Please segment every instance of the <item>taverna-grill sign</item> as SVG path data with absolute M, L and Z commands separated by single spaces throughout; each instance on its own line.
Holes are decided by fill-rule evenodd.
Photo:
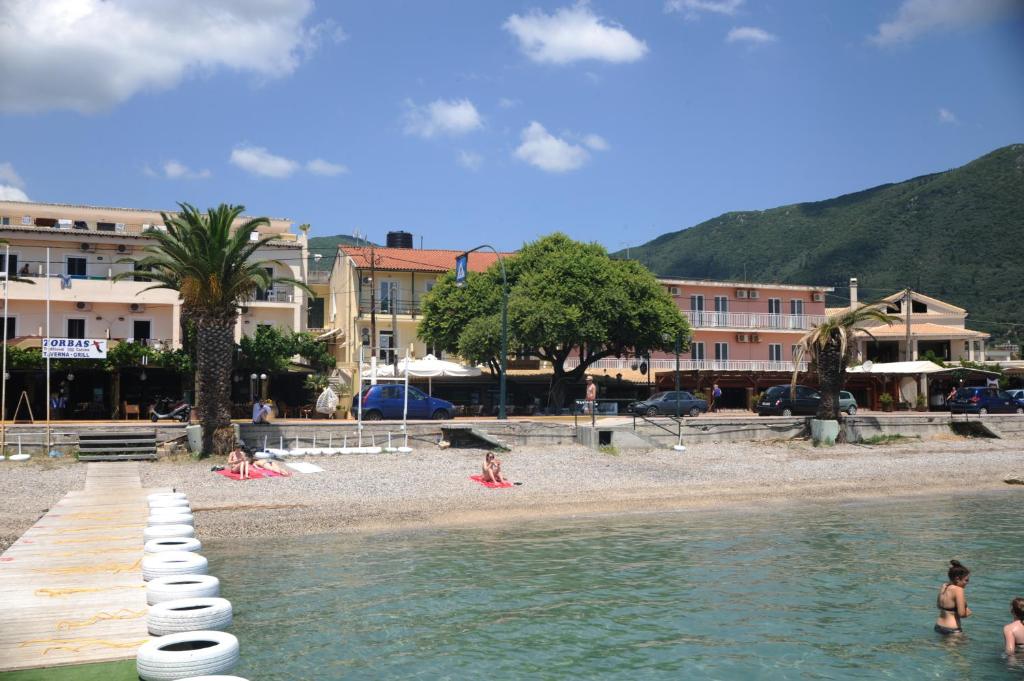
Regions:
M 42 342 L 42 353 L 44 358 L 75 359 L 103 359 L 107 357 L 107 339 L 44 338 Z

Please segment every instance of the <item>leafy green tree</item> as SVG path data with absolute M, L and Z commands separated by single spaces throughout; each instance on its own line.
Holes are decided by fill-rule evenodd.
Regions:
M 501 290 L 502 282 L 499 268 L 483 273 L 469 272 L 464 287 L 455 286 L 454 272 L 444 274 L 436 281 L 431 292 L 424 297 L 422 304 L 423 317 L 418 329 L 418 336 L 429 345 L 445 353 L 456 355 L 471 363 L 487 365 L 495 376 L 500 372 L 500 319 L 502 294 Z
M 137 266 L 147 270 L 147 276 L 155 282 L 151 288 L 163 288 L 177 291 L 181 298 L 184 312 L 196 325 L 196 382 L 199 414 L 203 427 L 203 451 L 207 453 L 226 453 L 233 445 L 233 432 L 230 426 L 231 406 L 230 394 L 234 347 L 234 333 L 240 306 L 253 299 L 258 289 L 269 289 L 275 282 L 286 283 L 308 290 L 305 285 L 290 278 L 273 276 L 267 269 L 274 265 L 284 268 L 283 264 L 274 260 L 256 260 L 255 253 L 273 240 L 273 235 L 251 240 L 249 235 L 270 223 L 266 218 L 256 218 L 235 226 L 235 222 L 242 214 L 244 207 L 222 204 L 203 213 L 187 203 L 180 203 L 181 213 L 162 215 L 167 231 L 152 231 L 147 235 L 157 243 L 145 247 L 146 256 L 138 261 Z M 122 273 L 115 278 L 124 279 L 135 273 Z
M 847 368 L 853 353 L 855 333 L 861 331 L 871 336 L 865 326 L 868 322 L 877 321 L 890 325 L 897 319 L 885 312 L 885 304 L 862 304 L 830 317 L 809 331 L 799 340 L 794 358 L 795 367 L 791 384 L 796 385 L 800 363 L 806 358 L 809 362 L 809 368 L 817 374 L 821 396 L 817 413 L 817 419 L 839 420 L 839 394 L 845 382 Z
M 292 332 L 269 326 L 259 326 L 254 334 L 242 337 L 239 346 L 240 353 L 238 367 L 245 372 L 258 371 L 286 371 L 292 358 L 297 355 L 306 359 L 314 370 L 318 372 L 326 371 L 334 367 L 335 359 L 329 352 L 325 343 L 317 340 L 314 335 L 304 332 Z

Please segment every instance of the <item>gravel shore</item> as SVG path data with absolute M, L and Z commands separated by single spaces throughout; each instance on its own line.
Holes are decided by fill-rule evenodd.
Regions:
M 1005 489 L 1004 478 L 1024 476 L 1024 441 L 979 439 L 946 438 L 871 446 L 854 444 L 818 449 L 803 441 L 730 443 L 695 445 L 682 454 L 668 450 L 606 453 L 573 446 L 519 448 L 500 456 L 506 476 L 523 484 L 509 489 L 488 489 L 467 479 L 480 471 L 483 450 L 422 447 L 410 454 L 342 455 L 305 458 L 325 469 L 320 473 L 238 482 L 211 473 L 210 468 L 224 461 L 177 458 L 139 464 L 144 487 L 173 487 L 188 494 L 196 515 L 197 533 L 204 539 L 380 530 L 387 528 L 471 523 L 478 524 L 546 516 L 563 516 L 816 499 L 840 499 Z M 0 539 L 3 549 L 68 490 L 83 488 L 86 467 L 70 461 L 34 461 L 22 464 L 3 463 L 5 493 L 0 496 Z

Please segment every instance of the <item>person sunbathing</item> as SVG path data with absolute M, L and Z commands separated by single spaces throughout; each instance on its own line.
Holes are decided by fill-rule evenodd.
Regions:
M 240 479 L 248 479 L 250 474 L 250 463 L 248 459 L 240 446 L 237 446 L 230 452 L 227 463 L 228 468 L 231 472 L 238 473 Z
M 493 452 L 488 452 L 485 457 L 485 461 L 482 468 L 482 477 L 485 482 L 498 483 L 503 483 L 508 481 L 502 476 L 501 469 L 501 461 L 495 458 Z
M 250 462 L 253 467 L 267 470 L 275 472 L 282 476 L 287 477 L 292 476 L 292 472 L 282 465 L 272 460 L 266 459 L 251 459 Z

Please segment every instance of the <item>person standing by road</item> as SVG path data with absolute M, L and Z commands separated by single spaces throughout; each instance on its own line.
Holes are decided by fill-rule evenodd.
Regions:
M 586 375 L 585 413 L 590 414 L 594 414 L 595 412 L 597 395 L 597 387 L 593 380 L 592 376 Z
M 712 390 L 711 395 L 712 399 L 712 403 L 711 407 L 713 412 L 719 412 L 719 401 L 721 397 L 722 393 L 720 388 L 717 383 L 715 383 Z

